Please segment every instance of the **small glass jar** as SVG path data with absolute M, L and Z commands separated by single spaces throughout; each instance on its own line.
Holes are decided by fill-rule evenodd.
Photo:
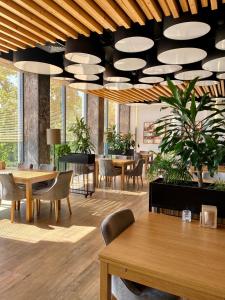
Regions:
M 182 221 L 185 222 L 191 222 L 191 211 L 186 209 L 187 210 L 183 210 L 182 213 Z

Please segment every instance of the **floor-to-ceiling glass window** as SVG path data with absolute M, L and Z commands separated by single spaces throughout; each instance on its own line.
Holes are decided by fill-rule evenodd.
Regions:
M 6 162 L 7 167 L 12 167 L 17 166 L 18 162 L 20 158 L 20 152 L 23 135 L 21 131 L 23 127 L 21 123 L 22 119 L 20 118 L 20 114 L 23 110 L 18 91 L 19 73 L 12 68 L 8 67 L 9 66 L 0 65 L 0 159 Z
M 51 80 L 50 83 L 50 127 L 53 128 L 57 128 L 62 130 L 62 88 L 62 84 L 61 83 L 56 81 L 57 80 Z
M 113 127 L 116 123 L 116 102 L 108 100 L 108 128 L 112 128 L 112 125 Z

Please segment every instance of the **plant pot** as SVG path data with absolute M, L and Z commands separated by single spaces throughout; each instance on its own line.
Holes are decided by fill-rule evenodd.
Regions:
M 94 164 L 95 162 L 95 154 L 76 153 L 75 153 L 72 153 L 65 155 L 59 158 L 59 162 L 71 163 L 86 164 Z
M 123 152 L 124 151 L 118 150 L 114 150 L 108 149 L 108 154 L 111 155 L 124 155 Z
M 186 209 L 191 209 L 192 213 L 199 214 L 201 211 L 201 205 L 212 205 L 217 206 L 218 214 L 218 218 L 225 218 L 225 191 L 219 191 L 209 188 L 210 184 L 204 183 L 204 188 L 199 188 L 196 183 L 192 182 L 188 182 L 187 184 L 182 183 L 178 184 L 170 184 L 164 183 L 162 179 L 158 179 L 149 183 L 149 210 L 150 212 L 152 207 L 161 208 L 180 211 Z

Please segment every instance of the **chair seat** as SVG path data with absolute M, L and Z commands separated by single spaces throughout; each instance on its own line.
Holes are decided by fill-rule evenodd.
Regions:
M 33 190 L 33 196 L 35 197 L 36 196 L 40 196 L 41 198 L 41 195 L 49 191 L 50 188 L 48 187 L 43 187 L 45 188 L 36 189 L 38 190 Z

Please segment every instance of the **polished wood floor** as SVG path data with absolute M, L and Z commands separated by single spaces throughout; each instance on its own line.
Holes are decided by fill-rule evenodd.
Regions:
M 99 226 L 104 217 L 110 213 L 123 208 L 131 208 L 134 212 L 136 217 L 148 210 L 148 204 L 147 183 L 138 192 L 130 183 L 128 191 L 114 191 L 109 188 L 105 189 L 98 189 L 94 195 L 90 198 L 74 194 L 71 195 L 72 213 L 72 217 L 69 216 L 66 200 L 62 201 L 61 216 L 59 223 L 55 224 L 54 214 L 50 214 L 49 207 L 49 203 L 43 202 L 41 208 L 41 215 L 30 224 L 25 224 L 25 205 L 22 204 L 21 213 L 16 213 L 14 225 L 10 223 L 10 208 L 9 203 L 4 202 L 0 208 L 0 299 L 3 300 L 73 300 L 99 300 L 99 271 L 98 254 L 104 245 L 100 232 Z

